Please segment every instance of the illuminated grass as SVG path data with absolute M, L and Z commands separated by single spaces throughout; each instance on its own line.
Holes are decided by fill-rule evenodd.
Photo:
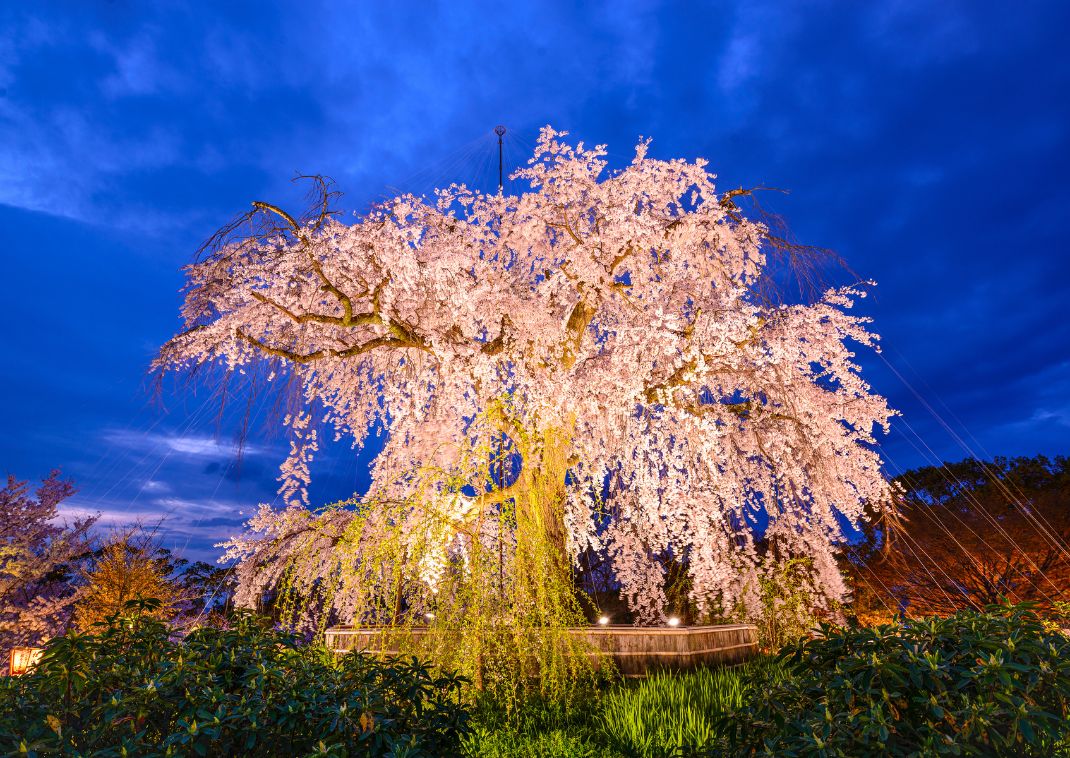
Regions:
M 635 756 L 666 756 L 681 754 L 715 745 L 719 738 L 715 721 L 730 710 L 743 707 L 756 689 L 755 681 L 775 681 L 783 676 L 776 664 L 767 660 L 759 660 L 734 668 L 705 669 L 679 674 L 661 673 L 633 685 L 606 694 L 602 703 L 600 723 L 603 740 L 626 755 Z

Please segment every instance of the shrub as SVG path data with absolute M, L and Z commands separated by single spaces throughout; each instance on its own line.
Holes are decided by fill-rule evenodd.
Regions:
M 323 647 L 298 645 L 290 635 L 261 628 L 250 616 L 239 616 L 230 630 L 198 629 L 179 642 L 170 638 L 168 628 L 146 614 L 155 610 L 150 602 L 134 601 L 95 634 L 73 634 L 53 640 L 33 673 L 0 682 L 0 752 L 43 756 L 81 754 L 128 756 L 202 755 L 219 756 L 284 756 L 307 755 L 358 756 L 436 756 L 456 754 L 469 717 L 458 698 L 463 679 L 434 674 L 416 659 L 380 661 L 353 653 L 339 662 Z
M 757 698 L 750 709 L 738 709 L 720 722 L 732 741 L 732 754 L 852 756 L 859 755 L 1000 755 L 1033 756 L 1070 755 L 1066 740 L 1070 701 L 1070 638 L 1050 630 L 1029 606 L 988 607 L 985 612 L 963 611 L 945 619 L 931 618 L 861 629 L 822 628 L 823 637 L 789 646 L 779 655 L 791 674 L 777 685 L 763 685 L 769 696 Z
M 659 673 L 638 683 L 607 694 L 602 703 L 601 738 L 627 756 L 658 757 L 676 755 L 686 755 L 721 744 L 718 722 L 725 713 L 744 707 L 755 694 L 754 680 L 775 681 L 780 667 L 771 659 L 760 659 L 735 668 L 704 669 L 686 673 Z
M 744 617 L 758 627 L 758 637 L 763 650 L 773 652 L 808 635 L 820 623 L 817 616 L 820 594 L 813 573 L 813 562 L 809 559 L 795 558 L 773 566 L 766 572 L 758 576 L 758 605 L 744 610 Z

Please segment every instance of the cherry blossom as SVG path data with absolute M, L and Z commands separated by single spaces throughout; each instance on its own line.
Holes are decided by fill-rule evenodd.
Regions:
M 317 518 L 303 496 L 321 428 L 360 447 L 378 429 L 387 434 L 362 511 L 419 496 L 436 519 L 413 519 L 407 526 L 414 572 L 432 591 L 445 566 L 470 540 L 500 540 L 502 527 L 472 529 L 482 515 L 517 496 L 526 471 L 549 470 L 552 455 L 563 461 L 557 489 L 560 550 L 572 559 L 588 547 L 611 556 L 617 580 L 634 613 L 646 623 L 665 619 L 660 557 L 671 555 L 686 564 L 700 611 L 749 603 L 766 561 L 789 555 L 810 558 L 825 602 L 843 599 L 846 591 L 835 562 L 844 524 L 861 520 L 865 504 L 888 500 L 875 434 L 887 430 L 892 411 L 863 379 L 853 349 L 878 347 L 867 319 L 850 312 L 871 283 L 831 290 L 800 303 L 766 297 L 778 241 L 767 226 L 742 214 L 738 190 L 719 194 L 704 160 L 654 160 L 641 140 L 630 166 L 607 172 L 604 146 L 587 148 L 546 127 L 527 166 L 514 175 L 531 186 L 520 195 L 486 194 L 455 184 L 427 198 L 401 194 L 347 224 L 331 213 L 325 186 L 318 209 L 300 219 L 264 202 L 218 234 L 188 271 L 183 331 L 163 347 L 155 366 L 162 370 L 215 366 L 262 375 L 297 391 L 299 409 L 286 418 L 293 445 L 282 470 L 286 509 L 261 508 L 248 533 L 230 542 L 230 555 L 244 560 L 240 573 L 246 602 L 288 570 L 299 540 L 309 575 L 339 571 L 338 542 L 356 508 L 331 510 L 332 528 L 310 530 Z M 509 444 L 521 472 L 497 490 L 487 486 L 486 451 Z M 332 601 L 340 615 L 360 614 L 342 592 Z M 770 549 L 759 549 L 753 524 L 766 522 Z M 359 540 L 375 540 L 373 512 Z
M 60 478 L 59 471 L 53 471 L 32 495 L 27 483 L 9 476 L 5 486 L 0 489 L 0 650 L 6 655 L 9 647 L 16 645 L 38 645 L 65 630 L 70 619 L 73 604 L 78 598 L 74 564 L 81 555 L 89 550 L 88 532 L 96 520 L 95 516 L 60 522 L 59 505 L 76 493 L 73 483 Z

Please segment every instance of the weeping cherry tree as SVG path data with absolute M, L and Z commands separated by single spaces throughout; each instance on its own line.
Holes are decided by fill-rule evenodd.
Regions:
M 283 420 L 292 448 L 281 475 L 286 508 L 261 507 L 245 534 L 227 543 L 240 575 L 239 602 L 254 603 L 266 590 L 293 601 L 295 613 L 365 623 L 402 624 L 434 616 L 435 622 L 536 630 L 575 623 L 580 614 L 571 583 L 574 560 L 586 549 L 605 555 L 634 617 L 646 625 L 665 619 L 664 566 L 667 555 L 686 568 L 691 602 L 700 614 L 754 606 L 759 579 L 774 560 L 805 558 L 819 605 L 837 602 L 847 593 L 835 560 L 844 524 L 860 520 L 865 505 L 889 500 L 874 434 L 887 428 L 892 411 L 861 377 L 853 346 L 877 347 L 867 319 L 849 312 L 865 285 L 834 289 L 790 301 L 769 296 L 776 272 L 799 263 L 769 226 L 742 213 L 740 189 L 718 194 L 704 160 L 652 160 L 644 140 L 626 169 L 607 172 L 604 146 L 571 145 L 547 126 L 528 165 L 513 176 L 531 185 L 522 195 L 486 194 L 455 184 L 427 198 L 400 194 L 348 224 L 337 220 L 328 185 L 319 178 L 316 207 L 300 218 L 262 202 L 212 237 L 188 273 L 183 331 L 164 346 L 155 364 L 159 370 L 217 367 L 288 387 L 294 402 Z M 359 447 L 379 431 L 385 432 L 369 491 L 349 502 L 312 510 L 305 493 L 313 457 L 324 432 Z M 760 544 L 754 525 L 767 525 Z

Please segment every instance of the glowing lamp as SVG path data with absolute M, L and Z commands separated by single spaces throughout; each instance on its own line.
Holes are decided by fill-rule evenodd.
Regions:
M 15 647 L 10 650 L 9 669 L 10 675 L 14 676 L 24 674 L 38 662 L 43 652 L 43 648 L 29 647 Z
M 677 616 L 673 616 L 668 619 L 668 626 L 672 627 L 676 627 L 680 625 L 680 620 Z
M 608 625 L 610 619 L 608 616 L 602 615 L 598 620 L 598 624 L 603 626 Z
M 435 616 L 434 614 L 430 612 L 425 612 L 424 616 L 426 620 L 430 621 L 434 620 Z

